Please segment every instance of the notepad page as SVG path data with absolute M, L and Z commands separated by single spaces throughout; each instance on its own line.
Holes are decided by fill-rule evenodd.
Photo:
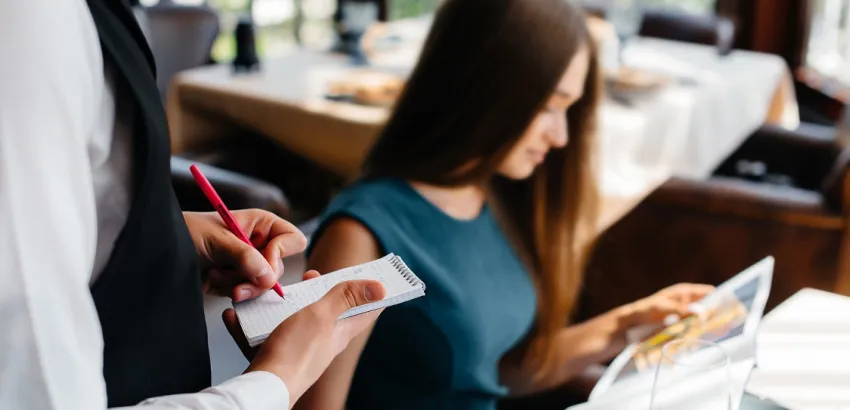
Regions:
M 392 253 L 382 258 L 368 263 L 347 268 L 324 275 L 318 278 L 283 287 L 285 298 L 280 298 L 275 292 L 269 291 L 255 299 L 234 304 L 240 323 L 249 342 L 252 346 L 260 343 L 282 321 L 303 308 L 315 302 L 340 282 L 360 279 L 381 281 L 386 291 L 385 299 L 347 310 L 340 318 L 348 317 L 399 303 L 424 295 L 424 284 L 410 272 L 400 259 Z M 395 257 L 405 271 L 408 277 L 392 263 Z

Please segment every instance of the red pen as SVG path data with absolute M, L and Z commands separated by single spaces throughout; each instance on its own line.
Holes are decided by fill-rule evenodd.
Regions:
M 241 240 L 249 245 L 253 246 L 251 241 L 241 228 L 208 180 L 203 174 L 195 165 L 191 165 L 190 170 L 195 180 L 207 198 L 216 210 L 225 223 L 229 230 Z M 280 297 L 284 296 L 283 290 L 277 281 L 272 288 Z

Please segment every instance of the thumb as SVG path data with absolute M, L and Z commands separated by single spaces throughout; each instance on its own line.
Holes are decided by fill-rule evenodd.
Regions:
M 247 244 L 239 239 L 234 235 L 229 233 L 219 238 L 219 244 L 218 249 L 221 253 L 221 259 L 216 258 L 217 261 L 221 261 L 228 265 L 230 265 L 246 279 L 256 286 L 263 289 L 270 289 L 278 279 L 274 269 L 265 258 L 262 253 L 251 245 Z
M 335 286 L 321 299 L 317 303 L 325 305 L 325 307 L 333 317 L 337 317 L 341 315 L 349 309 L 383 299 L 386 293 L 384 287 L 380 282 L 372 280 L 353 280 L 339 283 Z

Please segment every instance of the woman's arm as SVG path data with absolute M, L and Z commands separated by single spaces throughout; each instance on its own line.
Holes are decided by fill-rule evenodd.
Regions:
M 627 345 L 626 332 L 634 326 L 649 325 L 661 326 L 665 318 L 670 315 L 686 316 L 690 314 L 690 305 L 714 290 L 713 286 L 683 283 L 666 288 L 649 297 L 615 309 L 583 323 L 568 327 L 560 331 L 555 337 L 554 344 L 557 348 L 554 355 L 550 360 L 554 363 L 542 377 L 535 377 L 535 370 L 523 365 L 520 360 L 521 352 L 516 352 L 503 360 L 501 371 L 502 380 L 510 389 L 512 395 L 525 395 L 560 386 L 583 373 L 590 366 L 604 362 L 613 358 Z
M 326 228 L 313 249 L 308 261 L 308 268 L 317 270 L 324 273 L 367 262 L 379 258 L 381 250 L 376 240 L 370 231 L 360 223 L 352 219 L 343 217 L 335 220 Z M 370 326 L 359 336 L 354 338 L 346 349 L 337 357 L 314 385 L 296 403 L 295 410 L 342 410 L 345 404 L 355 367 L 371 331 Z
M 502 382 L 509 387 L 511 395 L 527 395 L 559 386 L 582 374 L 589 366 L 607 361 L 615 356 L 625 347 L 626 343 L 624 320 L 627 320 L 629 307 L 625 306 L 614 310 L 583 323 L 564 328 L 555 337 L 554 345 L 560 347 L 551 359 L 556 365 L 551 366 L 548 372 L 541 377 L 535 378 L 535 370 L 522 364 L 519 352 L 504 359 L 501 366 Z

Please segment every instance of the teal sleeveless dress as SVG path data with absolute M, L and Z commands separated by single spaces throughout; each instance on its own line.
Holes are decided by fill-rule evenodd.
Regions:
M 499 363 L 502 357 L 520 342 L 531 331 L 536 309 L 536 295 L 531 278 L 487 206 L 476 219 L 460 220 L 450 217 L 423 197 L 405 181 L 390 179 L 377 179 L 361 182 L 346 189 L 330 205 L 313 240 L 317 241 L 325 227 L 335 218 L 346 217 L 356 219 L 372 232 L 383 252 L 398 254 L 427 286 L 425 297 L 386 309 L 377 322 L 358 363 L 347 402 L 347 410 L 422 410 L 451 409 L 494 410 L 498 399 L 506 395 L 507 389 L 499 382 Z

